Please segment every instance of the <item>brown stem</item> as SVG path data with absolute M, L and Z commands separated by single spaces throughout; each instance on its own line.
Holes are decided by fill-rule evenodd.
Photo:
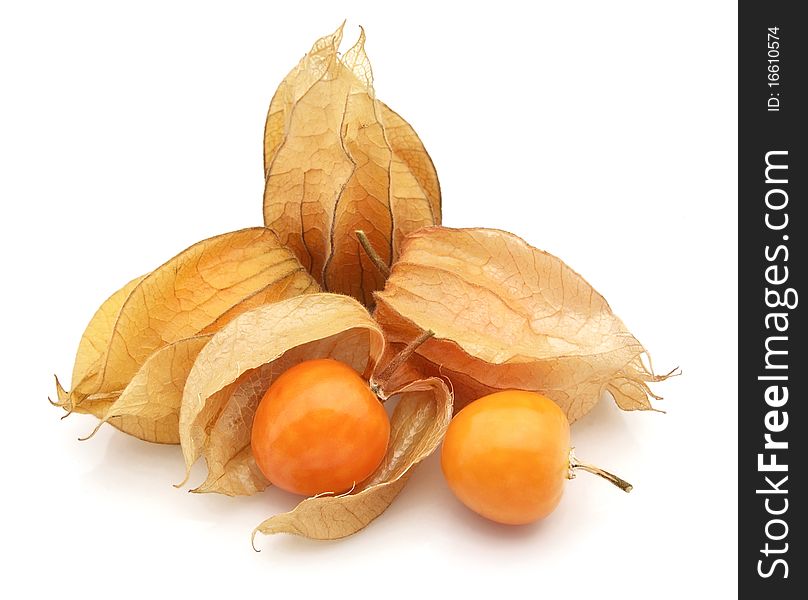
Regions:
M 390 268 L 384 260 L 379 255 L 373 247 L 365 232 L 361 230 L 356 230 L 355 233 L 360 244 L 369 258 L 376 268 L 383 276 L 386 280 L 390 275 Z
M 632 484 L 615 475 L 596 466 L 581 462 L 575 456 L 572 449 L 570 450 L 569 461 L 569 471 L 568 478 L 571 479 L 575 478 L 577 469 L 582 470 L 600 476 L 618 487 L 626 493 L 630 492 L 633 488 Z
M 379 397 L 382 402 L 386 399 L 382 392 L 382 388 L 384 387 L 399 368 L 406 362 L 421 345 L 429 339 L 434 336 L 434 332 L 428 330 L 423 332 L 390 360 L 381 372 L 377 375 L 372 377 L 371 387 Z

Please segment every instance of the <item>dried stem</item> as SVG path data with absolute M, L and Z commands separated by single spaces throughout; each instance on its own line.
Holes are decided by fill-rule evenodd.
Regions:
M 571 479 L 575 478 L 577 469 L 582 470 L 600 476 L 627 493 L 633 489 L 633 485 L 615 475 L 596 466 L 581 462 L 575 456 L 572 449 L 570 450 L 569 461 L 569 471 L 568 478 Z
M 412 355 L 421 345 L 429 339 L 434 336 L 434 332 L 428 330 L 423 332 L 390 360 L 389 362 L 380 373 L 372 378 L 371 387 L 375 392 L 382 402 L 386 399 L 382 392 L 382 389 L 396 372 Z
M 390 276 L 390 268 L 384 260 L 379 255 L 373 247 L 365 232 L 361 230 L 357 230 L 355 233 L 359 242 L 366 254 L 378 271 L 382 274 L 385 279 Z

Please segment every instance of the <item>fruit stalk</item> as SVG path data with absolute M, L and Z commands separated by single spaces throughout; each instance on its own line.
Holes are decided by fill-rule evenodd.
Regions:
M 579 461 L 571 450 L 569 458 L 569 479 L 575 478 L 578 469 L 594 474 L 610 482 L 622 490 L 627 493 L 633 489 L 633 485 L 615 475 L 596 466 Z
M 434 332 L 428 330 L 423 332 L 390 360 L 378 375 L 373 376 L 371 382 L 371 388 L 383 403 L 386 398 L 382 391 L 390 379 L 395 373 L 412 355 L 421 345 L 429 339 L 434 336 Z
M 367 255 L 376 268 L 385 279 L 389 277 L 391 272 L 390 268 L 384 260 L 379 255 L 373 247 L 365 232 L 361 230 L 357 230 L 355 233 L 359 242 Z

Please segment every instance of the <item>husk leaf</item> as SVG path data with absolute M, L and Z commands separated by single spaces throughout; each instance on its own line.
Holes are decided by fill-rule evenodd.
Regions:
M 591 410 L 604 390 L 611 392 L 620 407 L 627 410 L 652 410 L 648 383 L 666 378 L 652 373 L 644 364 L 645 350 L 600 295 L 582 277 L 556 257 L 532 247 L 513 234 L 497 230 L 430 227 L 411 234 L 404 243 L 399 261 L 395 263 L 384 290 L 377 294 L 376 320 L 382 325 L 389 343 L 402 344 L 416 336 L 420 330 L 432 330 L 435 336 L 420 347 L 411 363 L 425 373 L 446 377 L 453 385 L 457 409 L 481 396 L 503 389 L 522 389 L 542 392 L 555 401 L 566 413 L 571 423 Z
M 372 292 L 383 287 L 384 278 L 361 251 L 353 232 L 363 229 L 387 265 L 394 261 L 404 235 L 422 226 L 441 223 L 440 190 L 435 169 L 418 136 L 406 121 L 374 97 L 372 70 L 364 49 L 365 35 L 363 30 L 357 43 L 341 57 L 338 53 L 343 27 L 319 40 L 280 85 L 270 104 L 265 129 L 264 160 L 265 172 L 264 223 L 275 231 L 326 291 L 348 294 L 369 306 L 373 301 Z
M 182 252 L 146 276 L 133 280 L 105 301 L 92 318 L 80 342 L 74 366 L 71 391 L 64 390 L 57 380 L 57 404 L 66 410 L 92 414 L 128 433 L 150 442 L 178 443 L 177 417 L 184 380 L 196 355 L 212 333 L 241 313 L 263 303 L 316 291 L 318 287 L 291 252 L 282 247 L 274 233 L 262 227 L 232 232 L 201 241 Z

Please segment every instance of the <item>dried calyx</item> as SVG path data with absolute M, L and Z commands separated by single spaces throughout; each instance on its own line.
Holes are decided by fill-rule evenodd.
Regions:
M 436 170 L 418 135 L 406 121 L 375 96 L 371 66 L 366 53 L 364 30 L 355 45 L 340 56 L 338 52 L 343 32 L 342 25 L 332 34 L 319 39 L 280 84 L 271 102 L 266 122 L 264 152 L 265 183 L 264 202 L 264 221 L 296 255 L 324 290 L 350 295 L 370 307 L 373 302 L 373 292 L 382 288 L 385 280 L 362 252 L 353 233 L 363 228 L 387 268 L 397 259 L 404 236 L 420 227 L 441 223 L 441 195 Z
M 57 380 L 57 405 L 70 412 L 93 414 L 101 420 L 98 427 L 107 422 L 123 431 L 147 441 L 179 444 L 178 419 L 184 383 L 196 357 L 215 333 L 238 315 L 263 304 L 318 291 L 318 286 L 290 251 L 282 246 L 273 231 L 260 227 L 227 233 L 194 244 L 147 275 L 132 280 L 103 303 L 86 328 L 77 350 L 70 391 L 65 390 Z
M 646 350 L 590 284 L 557 257 L 532 247 L 513 234 L 493 229 L 455 229 L 428 226 L 409 235 L 402 244 L 399 260 L 393 265 L 382 291 L 376 293 L 375 319 L 380 324 L 390 345 L 403 347 L 423 331 L 433 331 L 435 336 L 420 345 L 410 360 L 412 367 L 429 375 L 445 377 L 452 382 L 458 409 L 479 397 L 507 388 L 541 392 L 560 406 L 571 423 L 590 411 L 606 389 L 623 410 L 656 410 L 649 399 L 661 399 L 649 389 L 649 383 L 661 381 L 672 374 L 656 375 L 646 364 Z M 376 262 L 368 239 L 360 245 L 370 246 L 369 257 Z

